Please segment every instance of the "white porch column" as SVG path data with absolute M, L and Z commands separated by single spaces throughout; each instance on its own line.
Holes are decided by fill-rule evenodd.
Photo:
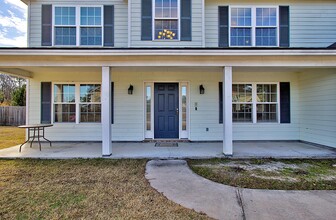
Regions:
M 102 66 L 102 80 L 101 93 L 102 113 L 101 117 L 102 129 L 102 155 L 105 156 L 110 156 L 112 153 L 112 141 L 111 110 L 111 74 L 110 67 L 106 66 Z
M 224 66 L 223 77 L 223 153 L 226 155 L 232 155 L 233 153 L 232 132 L 232 67 L 230 66 L 226 66 L 225 68 Z

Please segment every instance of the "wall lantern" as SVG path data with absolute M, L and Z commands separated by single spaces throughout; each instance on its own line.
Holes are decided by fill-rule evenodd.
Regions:
M 128 89 L 128 94 L 131 95 L 133 94 L 133 85 L 130 85 Z
M 200 84 L 199 88 L 200 94 L 204 94 L 205 92 L 205 90 L 202 84 L 201 86 Z

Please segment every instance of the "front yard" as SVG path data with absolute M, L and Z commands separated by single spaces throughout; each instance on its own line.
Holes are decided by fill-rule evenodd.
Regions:
M 16 127 L 8 126 L 0 126 L 0 149 L 2 149 L 14 146 L 20 144 L 22 144 L 25 140 L 25 129 L 21 129 Z
M 212 159 L 208 160 L 188 160 L 189 165 L 194 172 L 204 177 L 214 181 L 228 185 L 245 188 L 266 189 L 308 190 L 336 190 L 336 160 L 291 159 L 289 160 L 263 159 L 241 160 Z
M 118 219 L 207 219 L 207 217 L 173 203 L 152 188 L 144 177 L 146 160 L 106 160 L 102 159 L 90 160 L 79 159 L 75 160 L 38 160 L 27 159 L 23 160 L 0 160 L 0 219 Z

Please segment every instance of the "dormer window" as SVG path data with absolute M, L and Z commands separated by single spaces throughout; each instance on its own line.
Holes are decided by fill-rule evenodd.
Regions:
M 178 0 L 154 0 L 154 39 L 157 40 L 178 40 L 179 38 L 179 7 Z

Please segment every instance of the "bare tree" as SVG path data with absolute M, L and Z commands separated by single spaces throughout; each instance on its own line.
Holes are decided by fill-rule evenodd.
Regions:
M 19 89 L 20 88 L 24 85 L 25 85 L 25 80 L 21 78 L 8 75 L 0 73 L 0 104 L 3 103 L 11 104 L 12 100 L 12 96 L 15 90 Z

